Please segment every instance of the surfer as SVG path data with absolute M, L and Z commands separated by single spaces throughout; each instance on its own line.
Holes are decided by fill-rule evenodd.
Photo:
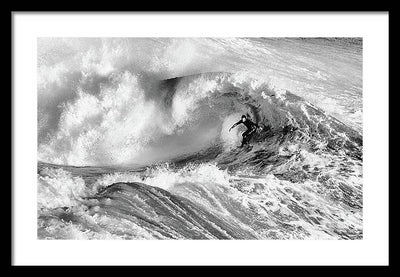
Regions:
M 262 129 L 260 128 L 262 127 L 253 122 L 249 119 L 248 119 L 246 115 L 242 115 L 241 118 L 241 120 L 235 123 L 229 130 L 230 132 L 232 128 L 233 128 L 240 124 L 244 124 L 245 125 L 247 129 L 242 135 L 243 139 L 242 138 L 242 143 L 240 147 L 242 147 L 247 143 L 248 143 L 250 139 L 257 129 L 258 128 Z

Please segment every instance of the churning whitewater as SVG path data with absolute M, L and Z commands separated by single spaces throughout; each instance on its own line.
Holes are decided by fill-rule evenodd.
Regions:
M 39 38 L 38 43 L 38 216 L 37 235 L 41 239 L 363 239 L 363 203 L 362 182 L 363 172 L 362 103 L 362 38 L 102 38 Z M 244 114 L 261 127 L 253 136 L 248 147 L 239 148 L 245 127 L 241 126 L 228 130 Z

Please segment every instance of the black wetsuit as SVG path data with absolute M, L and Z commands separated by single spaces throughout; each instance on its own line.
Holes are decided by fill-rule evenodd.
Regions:
M 240 124 L 244 124 L 247 128 L 247 129 L 242 135 L 243 138 L 241 146 L 242 146 L 248 142 L 259 126 L 255 123 L 248 119 L 247 118 L 244 122 L 241 120 L 235 123 L 232 127 L 232 128 L 235 127 Z

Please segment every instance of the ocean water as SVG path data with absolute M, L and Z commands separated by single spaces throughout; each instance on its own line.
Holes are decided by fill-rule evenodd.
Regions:
M 357 38 L 39 38 L 38 43 L 38 239 L 363 239 L 362 150 L 362 39 Z M 242 127 L 228 130 L 245 113 L 262 127 L 251 140 L 249 148 L 240 148 Z

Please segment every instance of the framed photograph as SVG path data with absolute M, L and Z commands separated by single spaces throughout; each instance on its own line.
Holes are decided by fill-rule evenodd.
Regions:
M 16 13 L 12 15 L 13 25 L 13 265 L 371 265 L 388 265 L 388 41 L 388 13 L 49 13 Z

